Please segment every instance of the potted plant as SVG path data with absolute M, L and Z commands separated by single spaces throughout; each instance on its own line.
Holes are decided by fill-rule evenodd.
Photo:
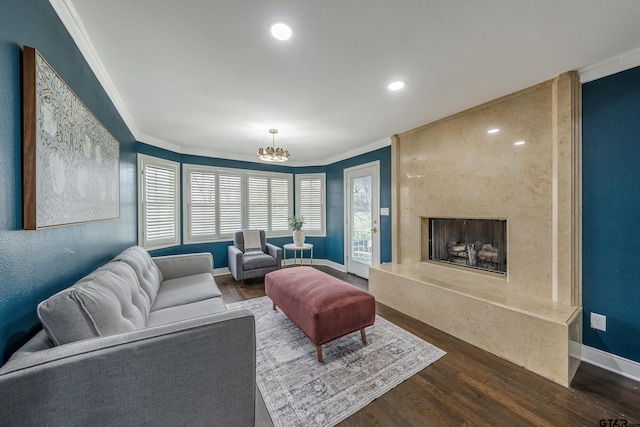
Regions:
M 298 217 L 293 214 L 288 218 L 289 224 L 293 230 L 293 241 L 296 246 L 303 246 L 305 239 L 305 233 L 301 229 L 304 223 L 304 217 L 302 216 Z

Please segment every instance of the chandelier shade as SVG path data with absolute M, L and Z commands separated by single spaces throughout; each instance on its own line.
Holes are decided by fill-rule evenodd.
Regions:
M 285 150 L 279 147 L 275 148 L 275 135 L 279 131 L 276 129 L 269 129 L 269 131 L 272 135 L 272 145 L 265 148 L 259 148 L 257 154 L 260 160 L 268 162 L 286 162 L 290 157 L 288 150 Z

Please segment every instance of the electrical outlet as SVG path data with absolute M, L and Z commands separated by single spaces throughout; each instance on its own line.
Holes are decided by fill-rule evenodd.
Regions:
M 590 318 L 590 327 L 594 329 L 600 330 L 606 332 L 606 316 L 592 312 Z

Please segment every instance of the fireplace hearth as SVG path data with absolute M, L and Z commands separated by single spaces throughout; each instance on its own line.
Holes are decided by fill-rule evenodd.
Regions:
M 428 235 L 422 238 L 428 238 L 429 260 L 507 275 L 507 253 L 506 220 L 482 219 L 434 218 L 428 218 Z

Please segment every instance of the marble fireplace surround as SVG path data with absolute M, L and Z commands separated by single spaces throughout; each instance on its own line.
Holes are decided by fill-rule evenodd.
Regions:
M 553 79 L 399 135 L 392 137 L 392 188 L 393 262 L 370 268 L 369 289 L 378 301 L 568 387 L 581 361 L 569 355 L 569 342 L 581 342 L 581 151 L 581 89 L 577 72 L 567 72 Z M 495 218 L 507 220 L 508 262 L 506 276 L 424 260 L 425 241 L 419 231 L 425 218 Z M 486 133 L 491 128 L 500 128 L 498 133 Z

